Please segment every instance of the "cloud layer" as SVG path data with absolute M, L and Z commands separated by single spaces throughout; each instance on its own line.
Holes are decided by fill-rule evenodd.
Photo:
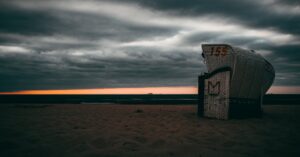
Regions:
M 295 0 L 283 1 L 269 0 L 265 1 L 253 0 L 240 1 L 234 0 L 202 1 L 194 0 L 186 1 L 180 0 L 176 1 L 168 0 L 153 1 L 139 0 L 90 0 L 86 1 L 66 0 L 37 1 L 33 0 L 0 1 L 1 8 L 0 13 L 0 91 L 9 91 L 33 89 L 61 89 L 84 88 L 119 87 L 180 86 L 195 86 L 197 82 L 197 76 L 206 70 L 201 57 L 201 43 L 227 43 L 256 50 L 267 58 L 275 67 L 277 73 L 275 85 L 287 86 L 294 85 L 299 86 L 300 78 L 299 64 L 300 56 L 300 3 Z

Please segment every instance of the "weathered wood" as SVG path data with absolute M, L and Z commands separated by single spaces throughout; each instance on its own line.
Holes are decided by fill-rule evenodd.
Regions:
M 273 82 L 275 75 L 272 65 L 261 56 L 253 51 L 246 50 L 224 44 L 203 44 L 202 46 L 204 59 L 207 65 L 208 73 L 206 76 L 204 86 L 204 95 L 203 99 L 204 103 L 204 116 L 220 119 L 227 119 L 235 116 L 230 116 L 229 113 L 235 114 L 239 116 L 240 113 L 247 114 L 247 110 L 251 116 L 251 112 L 256 113 L 260 112 L 261 99 L 263 94 L 265 94 Z M 219 72 L 218 70 L 223 68 L 229 68 L 229 71 L 223 71 Z M 200 95 L 199 100 L 203 98 Z
M 213 118 L 222 119 L 228 119 L 229 101 L 229 88 L 230 74 L 229 70 L 224 72 L 218 73 L 215 75 L 205 80 L 204 104 L 204 116 Z
M 205 83 L 205 79 L 206 77 L 204 73 L 203 75 L 199 76 L 198 79 L 198 99 L 197 114 L 199 117 L 202 116 L 203 116 L 204 110 L 204 93 Z

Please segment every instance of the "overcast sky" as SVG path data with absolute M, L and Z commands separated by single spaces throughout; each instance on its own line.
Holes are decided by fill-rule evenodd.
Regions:
M 226 43 L 245 48 L 253 49 L 260 53 L 273 64 L 276 71 L 275 86 L 300 86 L 300 0 L 294 0 L 198 0 L 80 0 L 0 0 L 0 91 L 10 91 L 34 89 L 63 89 L 86 88 L 119 87 L 145 87 L 168 86 L 197 86 L 197 75 L 206 70 L 201 55 L 201 43 Z

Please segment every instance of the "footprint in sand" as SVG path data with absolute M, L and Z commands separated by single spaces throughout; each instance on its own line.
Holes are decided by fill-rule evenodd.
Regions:
M 133 138 L 135 139 L 134 140 L 139 143 L 143 144 L 147 142 L 147 138 L 146 138 L 142 136 L 137 136 Z
M 133 151 L 137 151 L 139 146 L 137 143 L 129 141 L 124 142 L 122 145 L 123 145 L 123 149 L 124 148 L 127 150 Z
M 0 142 L 0 151 L 2 151 L 16 149 L 21 148 L 19 147 L 21 146 L 16 143 L 12 141 L 4 141 Z
M 88 144 L 86 143 L 82 143 L 74 147 L 73 151 L 80 152 L 78 153 L 88 151 L 90 148 Z
M 233 147 L 236 143 L 233 141 L 227 141 L 223 143 L 223 146 L 226 147 Z
M 105 139 L 101 138 L 98 138 L 90 142 L 90 145 L 98 149 L 102 149 L 108 147 L 108 143 Z
M 155 141 L 150 145 L 150 147 L 155 148 L 161 147 L 161 146 L 165 145 L 166 142 L 164 140 L 160 139 Z
M 85 127 L 81 126 L 74 126 L 73 128 L 74 130 L 83 129 L 81 130 L 86 129 Z

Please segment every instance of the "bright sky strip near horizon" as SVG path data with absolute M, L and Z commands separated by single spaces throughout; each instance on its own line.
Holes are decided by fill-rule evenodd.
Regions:
M 299 93 L 300 85 L 300 2 L 296 0 L 279 1 L 275 0 L 247 0 L 243 1 L 233 0 L 220 0 L 216 1 L 206 0 L 176 0 L 156 0 L 152 1 L 142 0 L 88 0 L 84 1 L 74 0 L 18 0 L 4 1 L 0 0 L 0 57 L 0 92 L 35 90 L 83 89 L 132 88 L 136 89 L 158 87 L 162 89 L 166 87 L 183 87 L 188 88 L 197 86 L 197 76 L 202 72 L 206 71 L 201 55 L 201 43 L 226 43 L 254 50 L 261 54 L 275 66 L 276 76 L 273 89 L 277 89 L 273 93 L 288 93 Z M 183 94 L 187 91 L 182 89 Z
M 78 95 L 85 94 L 198 94 L 198 90 L 197 87 L 191 86 L 186 86 L 184 87 L 148 87 L 126 88 L 109 88 L 87 89 L 72 89 L 50 90 L 29 90 L 10 92 L 0 92 L 0 94 L 18 94 L 33 95 L 37 94 L 41 95 L 44 94 L 48 95 L 63 94 L 73 94 L 71 95 L 80 94 Z M 296 87 L 278 86 L 274 86 L 269 89 L 268 94 L 296 94 L 300 93 L 300 88 Z

